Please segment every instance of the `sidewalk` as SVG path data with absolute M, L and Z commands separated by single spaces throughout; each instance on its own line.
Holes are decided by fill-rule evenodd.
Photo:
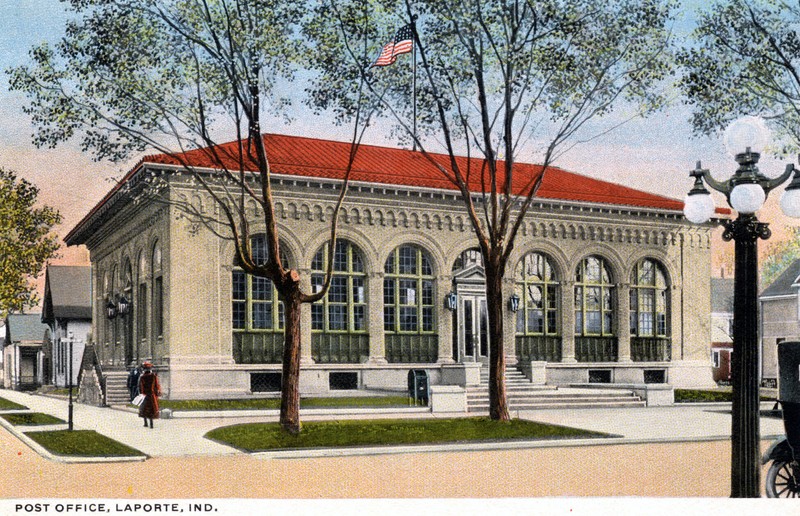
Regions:
M 554 447 L 661 442 L 682 442 L 729 439 L 731 430 L 730 403 L 711 404 L 684 404 L 667 407 L 597 409 L 559 409 L 513 412 L 511 416 L 540 422 L 568 426 L 613 434 L 614 438 L 515 442 L 469 443 L 448 445 L 391 447 L 325 450 L 296 450 L 256 454 L 266 458 L 287 458 L 438 451 L 494 450 L 539 447 Z M 74 403 L 73 420 L 75 430 L 92 430 L 139 450 L 150 457 L 175 456 L 214 456 L 243 454 L 238 450 L 207 440 L 204 435 L 216 427 L 255 422 L 278 422 L 278 410 L 205 412 L 199 413 L 179 412 L 171 419 L 156 420 L 154 429 L 144 428 L 135 411 L 123 408 L 96 407 Z M 432 415 L 426 408 L 399 409 L 307 409 L 300 412 L 304 421 L 331 419 L 453 417 L 452 413 Z M 1 397 L 28 407 L 31 411 L 49 414 L 67 420 L 68 402 L 63 399 L 0 389 Z M 761 439 L 771 439 L 784 433 L 782 419 L 761 418 Z M 20 433 L 42 429 L 37 427 L 13 427 L 0 417 L 0 424 L 16 436 L 28 442 Z M 772 403 L 764 403 L 762 409 L 771 409 Z M 60 457 L 62 461 L 73 463 L 73 459 Z M 83 458 L 74 462 L 88 462 Z

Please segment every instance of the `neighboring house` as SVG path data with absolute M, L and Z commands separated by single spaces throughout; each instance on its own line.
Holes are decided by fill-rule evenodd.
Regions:
M 46 270 L 42 320 L 50 329 L 49 355 L 52 359 L 51 376 L 49 380 L 57 387 L 66 387 L 72 370 L 72 384 L 76 384 L 85 346 L 91 330 L 91 268 L 87 266 L 57 266 L 49 265 Z M 72 353 L 70 358 L 70 338 L 72 342 Z
M 800 259 L 790 265 L 777 279 L 762 292 L 760 297 L 761 327 L 761 374 L 762 384 L 769 386 L 777 386 L 778 371 L 777 352 L 777 344 L 786 340 L 800 340 Z
M 711 356 L 713 381 L 720 383 L 730 383 L 731 365 L 730 361 L 733 350 L 733 306 L 734 284 L 734 278 L 715 278 L 711 277 Z
M 41 323 L 41 314 L 8 314 L 5 323 L 6 336 L 3 348 L 4 378 L 4 388 L 18 390 L 34 390 L 45 383 L 49 370 L 43 350 L 43 345 L 49 338 L 49 329 Z
M 520 299 L 518 312 L 507 310 L 504 325 L 507 364 L 521 368 L 544 367 L 549 385 L 595 382 L 622 383 L 665 382 L 681 387 L 713 385 L 708 350 L 710 339 L 710 247 L 712 224 L 697 226 L 686 222 L 680 201 L 550 167 L 513 248 L 505 284 L 505 299 Z M 426 369 L 433 384 L 477 384 L 489 351 L 483 269 L 473 233 L 458 190 L 418 152 L 364 145 L 358 150 L 348 195 L 341 213 L 332 286 L 324 301 L 302 307 L 301 394 L 322 393 L 343 388 L 405 390 L 410 369 Z M 92 263 L 93 338 L 102 374 L 116 376 L 145 359 L 153 362 L 169 398 L 232 397 L 279 390 L 283 341 L 281 305 L 270 281 L 248 276 L 236 264 L 233 244 L 181 215 L 177 206 L 133 197 L 142 179 L 158 174 L 170 184 L 162 193 L 174 202 L 190 203 L 202 212 L 215 213 L 215 201 L 182 170 L 176 159 L 161 155 L 143 158 L 66 236 L 67 245 L 87 245 Z M 298 271 L 307 291 L 319 284 L 326 258 L 330 218 L 351 148 L 349 143 L 267 134 L 264 139 L 270 156 L 275 214 L 285 260 Z M 255 254 L 265 257 L 264 226 L 256 204 L 248 201 Z M 520 163 L 515 170 L 515 193 L 540 173 L 541 167 Z M 211 176 L 215 166 L 204 149 L 181 157 Z M 234 143 L 216 149 L 220 156 L 232 155 Z M 123 297 L 128 313 L 114 314 Z M 473 189 L 480 189 L 480 174 L 473 174 Z M 433 155 L 447 164 L 448 157 Z

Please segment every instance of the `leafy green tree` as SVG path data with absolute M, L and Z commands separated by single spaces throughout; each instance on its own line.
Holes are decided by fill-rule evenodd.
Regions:
M 61 216 L 54 208 L 42 206 L 37 202 L 39 189 L 27 180 L 20 178 L 12 171 L 0 169 L 0 317 L 5 318 L 9 312 L 20 312 L 38 304 L 35 285 L 31 280 L 40 274 L 46 262 L 55 257 L 60 245 L 57 235 L 52 231 L 54 226 L 61 222 Z
M 509 420 L 504 377 L 505 366 L 503 328 L 504 314 L 503 281 L 515 241 L 549 166 L 562 154 L 589 134 L 592 121 L 612 112 L 617 104 L 636 106 L 634 117 L 661 107 L 665 99 L 656 88 L 669 76 L 672 61 L 668 27 L 673 7 L 668 0 L 611 0 L 607 2 L 548 0 L 538 2 L 462 0 L 330 0 L 317 8 L 316 16 L 306 27 L 306 34 L 316 45 L 315 75 L 309 101 L 320 110 L 332 109 L 340 119 L 348 119 L 356 103 L 354 83 L 360 77 L 366 82 L 372 106 L 396 125 L 395 134 L 414 145 L 459 190 L 481 251 L 485 270 L 490 342 L 490 414 L 493 419 Z M 400 55 L 392 66 L 368 69 L 361 48 L 374 59 L 399 28 L 413 22 L 417 62 Z M 543 173 L 522 178 L 516 163 L 521 155 L 536 157 Z M 430 153 L 443 150 L 448 158 L 444 162 Z M 478 158 L 470 163 L 458 158 L 459 154 Z M 420 78 L 411 79 L 414 65 Z
M 761 284 L 764 289 L 771 284 L 794 262 L 800 258 L 800 227 L 794 227 L 789 229 L 789 234 L 787 238 L 769 245 L 766 250 L 766 257 L 763 261 L 761 266 L 760 277 Z
M 687 100 L 693 111 L 692 120 L 694 129 L 700 134 L 714 134 L 742 115 L 760 115 L 772 128 L 777 141 L 772 150 L 782 154 L 800 151 L 800 34 L 797 29 L 800 22 L 800 5 L 780 0 L 719 0 L 706 7 L 700 16 L 691 47 L 680 53 L 680 61 L 685 71 L 681 81 Z
M 151 149 L 167 155 L 192 173 L 194 181 L 213 198 L 219 216 L 199 213 L 192 205 L 169 196 L 169 183 L 162 178 L 142 178 L 143 189 L 130 189 L 131 200 L 139 196 L 174 204 L 218 235 L 234 240 L 238 264 L 249 274 L 271 279 L 286 309 L 280 423 L 287 432 L 299 433 L 300 306 L 324 297 L 330 282 L 331 258 L 323 288 L 311 294 L 302 291 L 299 273 L 283 262 L 274 211 L 269 152 L 261 135 L 262 116 L 285 117 L 292 98 L 280 96 L 278 85 L 294 81 L 298 63 L 308 59 L 297 24 L 307 10 L 304 0 L 69 0 L 75 19 L 67 24 L 65 35 L 56 46 L 42 45 L 30 49 L 30 64 L 9 70 L 11 89 L 26 93 L 30 102 L 24 108 L 35 124 L 34 143 L 45 148 L 75 138 L 98 159 L 125 160 Z M 245 208 L 254 200 L 265 228 L 268 256 L 266 263 L 255 263 L 251 252 L 252 216 Z M 196 170 L 184 152 L 201 148 L 205 159 L 214 164 L 215 174 Z M 331 243 L 336 240 L 336 220 L 347 188 L 345 180 L 331 221 Z M 225 153 L 217 144 L 231 140 L 240 142 L 234 151 Z M 354 130 L 354 143 L 364 133 Z

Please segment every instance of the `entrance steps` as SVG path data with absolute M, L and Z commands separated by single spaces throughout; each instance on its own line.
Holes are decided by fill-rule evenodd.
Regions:
M 108 371 L 105 375 L 106 397 L 105 401 L 106 405 L 124 405 L 130 403 L 130 398 L 127 383 L 128 371 Z
M 509 410 L 527 410 L 569 408 L 597 408 L 642 407 L 646 406 L 646 402 L 630 390 L 560 387 L 531 384 L 522 372 L 514 368 L 506 368 L 506 387 Z M 467 412 L 489 412 L 489 401 L 488 382 L 489 378 L 488 367 L 482 367 L 481 372 L 481 385 L 467 387 Z

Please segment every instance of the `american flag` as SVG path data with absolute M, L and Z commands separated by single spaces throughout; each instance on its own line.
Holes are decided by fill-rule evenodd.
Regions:
M 413 47 L 413 29 L 411 23 L 402 27 L 396 33 L 392 41 L 391 41 L 384 46 L 378 58 L 372 66 L 388 66 L 395 62 L 398 55 L 411 52 Z

